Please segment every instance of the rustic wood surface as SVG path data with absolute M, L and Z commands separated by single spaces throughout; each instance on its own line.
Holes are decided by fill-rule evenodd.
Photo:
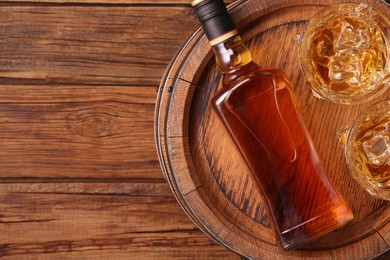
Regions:
M 176 201 L 163 177 L 156 153 L 153 130 L 154 110 L 157 88 L 166 66 L 184 41 L 199 25 L 191 14 L 190 1 L 174 0 L 148 1 L 136 0 L 28 0 L 0 1 L 0 259 L 239 259 L 236 255 L 211 240 L 189 220 Z
M 188 0 L 0 0 L 0 258 L 5 259 L 239 259 L 239 257 L 210 239 L 193 224 L 179 206 L 163 177 L 155 150 L 153 127 L 156 90 L 167 65 L 186 38 L 199 26 L 192 14 Z

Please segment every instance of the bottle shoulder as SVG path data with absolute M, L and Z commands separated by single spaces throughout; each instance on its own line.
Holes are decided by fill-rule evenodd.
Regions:
M 232 102 L 240 107 L 240 104 L 245 104 L 253 102 L 259 102 L 270 97 L 274 99 L 275 95 L 290 97 L 287 99 L 294 99 L 290 84 L 283 71 L 279 69 L 263 69 L 256 71 L 254 71 L 247 77 L 241 79 L 228 86 L 223 86 L 212 99 L 212 103 L 215 108 L 223 109 L 227 104 Z
M 268 81 L 266 80 L 272 79 L 277 84 L 282 82 L 286 82 L 289 86 L 289 81 L 285 73 L 282 69 L 278 68 L 261 68 L 257 65 L 253 63 L 247 67 L 245 67 L 239 70 L 223 75 L 222 84 L 224 89 L 231 88 L 244 82 L 247 84 L 250 82 L 255 81 L 262 79 Z
M 231 81 L 227 81 L 223 78 L 221 82 L 222 85 L 220 90 L 217 95 L 220 96 L 225 92 L 243 92 L 250 91 L 263 92 L 267 91 L 272 90 L 290 89 L 290 82 L 282 69 L 274 68 L 276 69 L 260 69 L 253 70 L 245 74 L 238 77 Z

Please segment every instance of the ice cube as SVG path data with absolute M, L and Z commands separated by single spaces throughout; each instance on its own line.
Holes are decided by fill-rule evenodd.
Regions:
M 352 25 L 349 23 L 344 21 L 341 26 L 341 30 L 335 46 L 338 49 L 348 49 L 356 44 L 356 36 L 357 36 Z
M 358 84 L 360 83 L 359 78 L 360 80 L 361 70 L 361 66 L 358 60 L 354 59 L 350 59 L 350 57 L 344 57 L 344 55 L 342 56 L 336 56 L 332 57 L 331 61 L 332 61 L 329 67 L 329 77 L 333 83 L 342 82 L 347 82 L 350 84 Z
M 368 28 L 362 28 L 364 29 L 360 29 L 356 32 L 358 32 L 358 38 L 359 40 L 354 48 L 360 52 L 364 51 L 365 49 L 369 48 L 370 36 L 369 37 L 370 32 L 366 29 Z
M 380 166 L 386 164 L 384 163 L 390 164 L 390 134 L 388 130 L 384 130 L 376 134 L 374 134 L 372 138 L 368 140 L 363 142 L 363 145 L 364 151 L 366 155 L 370 162 L 374 165 Z
M 341 30 L 336 42 L 336 48 L 342 50 L 347 50 L 351 53 L 357 52 L 361 52 L 362 50 L 366 49 L 370 39 L 369 36 L 369 32 L 365 26 L 361 22 L 357 21 L 347 18 L 345 18 L 342 22 L 341 26 Z
M 333 81 L 347 81 L 351 79 L 356 79 L 356 78 L 359 74 L 358 72 L 352 71 L 334 72 L 334 74 L 332 70 L 330 70 L 330 74 Z

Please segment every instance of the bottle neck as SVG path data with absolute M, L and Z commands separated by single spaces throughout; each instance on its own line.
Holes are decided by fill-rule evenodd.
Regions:
M 241 73 L 249 72 L 249 70 L 243 68 L 251 66 L 256 66 L 252 61 L 251 53 L 244 43 L 239 35 L 235 35 L 237 36 L 232 37 L 225 41 L 218 44 L 212 46 L 215 56 L 217 65 L 220 70 L 226 78 L 236 79 Z M 237 75 L 233 77 L 233 75 Z
M 217 65 L 224 75 L 224 81 L 227 82 L 241 78 L 250 71 L 255 69 L 258 67 L 252 61 L 251 54 L 238 34 L 238 33 L 231 17 L 227 10 L 223 0 L 194 0 L 192 3 L 197 17 L 201 23 L 204 31 L 215 54 Z

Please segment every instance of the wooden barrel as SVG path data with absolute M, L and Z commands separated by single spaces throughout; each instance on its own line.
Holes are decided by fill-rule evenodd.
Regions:
M 337 139 L 336 133 L 344 128 L 364 109 L 374 103 L 389 97 L 389 91 L 369 103 L 351 106 L 335 104 L 314 97 L 299 67 L 296 36 L 302 33 L 313 15 L 326 6 L 344 1 L 273 0 L 269 1 L 250 0 L 234 2 L 230 7 L 232 16 L 256 63 L 267 68 L 277 67 L 283 69 L 290 79 L 305 121 L 323 165 L 329 177 L 335 184 L 353 211 L 355 218 L 353 222 L 299 249 L 292 251 L 284 251 L 279 246 L 264 209 L 262 199 L 249 176 L 248 171 L 232 141 L 210 105 L 210 98 L 216 93 L 221 75 L 216 68 L 212 52 L 205 37 L 200 29 L 193 34 L 183 46 L 166 71 L 159 90 L 156 109 L 155 128 L 156 140 L 159 157 L 164 174 L 178 202 L 186 213 L 199 228 L 216 241 L 244 257 L 256 259 L 299 259 L 313 257 L 321 259 L 339 258 L 346 259 L 363 259 L 372 258 L 389 250 L 390 240 L 390 203 L 371 196 L 355 182 L 347 168 L 342 146 Z M 389 7 L 383 2 L 378 0 L 357 0 L 348 2 L 367 3 L 390 18 Z

